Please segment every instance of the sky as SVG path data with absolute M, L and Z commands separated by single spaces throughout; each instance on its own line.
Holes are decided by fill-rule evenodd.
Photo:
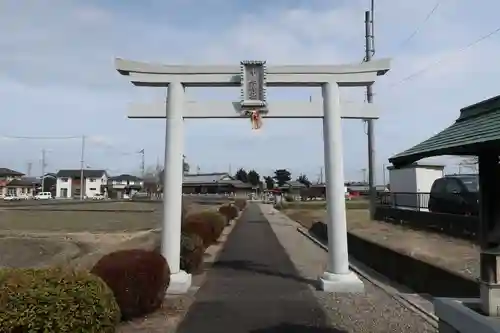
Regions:
M 84 163 L 87 167 L 107 169 L 110 174 L 140 173 L 141 156 L 137 152 L 144 148 L 147 169 L 163 163 L 165 122 L 161 120 L 127 119 L 127 108 L 130 103 L 163 101 L 166 95 L 165 88 L 137 88 L 115 70 L 113 60 L 117 57 L 139 61 L 172 64 L 239 64 L 239 60 L 252 59 L 266 60 L 269 65 L 361 63 L 364 55 L 364 11 L 369 8 L 369 0 L 253 0 L 140 0 L 5 0 L 0 2 L 0 148 L 2 152 L 0 165 L 34 175 L 41 173 L 42 149 L 46 151 L 46 171 L 80 167 L 82 144 L 81 136 L 85 136 Z M 460 108 L 499 94 L 500 90 L 499 74 L 500 32 L 468 48 L 470 43 L 500 27 L 496 13 L 500 10 L 500 1 L 483 0 L 480 7 L 469 0 L 442 0 L 430 18 L 425 19 L 436 4 L 436 0 L 375 0 L 375 59 L 392 57 L 392 68 L 386 76 L 379 77 L 374 86 L 374 101 L 382 113 L 375 123 L 376 175 L 379 184 L 389 157 L 424 140 L 450 125 L 458 117 Z M 201 119 L 185 121 L 185 155 L 193 170 L 204 172 L 234 172 L 239 168 L 255 169 L 264 176 L 279 168 L 289 168 L 295 177 L 304 172 L 313 181 L 318 179 L 323 163 L 323 141 L 321 119 L 265 119 L 260 131 L 252 131 L 249 119 Z M 362 120 L 344 120 L 342 126 L 345 180 L 362 180 L 367 163 L 367 138 Z M 230 88 L 190 88 L 187 92 L 189 100 L 239 100 L 239 90 Z M 271 88 L 268 99 L 307 99 L 321 95 L 318 88 Z M 342 100 L 364 103 L 364 88 L 342 88 Z M 456 166 L 456 159 L 441 158 L 433 162 L 446 162 L 451 170 Z M 16 139 L 12 136 L 29 137 L 51 137 L 60 139 Z

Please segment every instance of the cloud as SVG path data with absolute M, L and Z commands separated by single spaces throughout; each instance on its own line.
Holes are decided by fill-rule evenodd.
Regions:
M 302 63 L 327 64 L 360 62 L 364 54 L 364 13 L 369 1 L 277 0 L 270 3 L 219 0 L 210 2 L 167 0 L 122 1 L 119 6 L 111 2 L 63 0 L 20 0 L 3 2 L 0 6 L 0 48 L 5 51 L 0 53 L 0 88 L 2 92 L 0 132 L 15 135 L 84 135 L 102 139 L 88 152 L 89 158 L 124 172 L 138 168 L 136 159 L 117 159 L 104 153 L 108 144 L 124 152 L 145 148 L 147 163 L 154 164 L 163 155 L 164 123 L 160 121 L 126 120 L 126 107 L 129 102 L 162 100 L 166 94 L 163 89 L 136 88 L 115 72 L 112 60 L 117 56 L 136 60 L 172 63 L 237 63 L 243 59 L 265 59 L 271 64 Z M 498 93 L 497 75 L 500 68 L 495 58 L 500 50 L 497 37 L 490 38 L 464 51 L 456 52 L 467 44 L 495 28 L 500 4 L 487 0 L 480 7 L 466 0 L 444 0 L 431 18 L 421 26 L 423 20 L 436 0 L 407 1 L 377 0 L 375 13 L 376 57 L 393 57 L 393 67 L 387 76 L 379 79 L 375 86 L 375 101 L 383 111 L 381 119 L 376 122 L 377 163 L 380 169 L 390 155 L 406 149 L 445 127 L 457 117 L 459 108 Z M 246 120 L 186 121 L 186 155 L 204 169 L 227 169 L 228 164 L 244 163 L 268 170 L 285 164 L 294 169 L 315 175 L 322 164 L 321 122 L 315 121 L 266 121 L 260 136 L 253 135 Z M 344 121 L 343 129 L 346 174 L 348 178 L 360 178 L 360 169 L 366 166 L 366 138 L 361 121 Z M 238 89 L 220 90 L 194 89 L 187 94 L 200 99 L 215 98 L 238 99 Z M 319 91 L 284 89 L 269 92 L 272 98 L 290 98 L 303 99 L 319 95 Z M 34 153 L 30 147 L 18 147 L 12 152 L 14 167 L 21 165 Z M 363 102 L 363 89 L 343 91 L 345 99 Z M 60 153 L 60 166 L 75 163 L 79 158 Z M 406 44 L 400 44 L 420 25 L 419 32 Z M 400 84 L 403 79 L 430 66 L 428 70 Z

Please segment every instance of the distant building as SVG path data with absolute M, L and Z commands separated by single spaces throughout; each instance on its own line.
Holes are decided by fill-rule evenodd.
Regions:
M 144 188 L 144 179 L 132 175 L 126 174 L 122 174 L 122 175 L 110 177 L 108 179 L 108 193 L 110 197 L 117 198 L 122 198 L 126 195 L 130 196 Z
M 80 197 L 81 190 L 81 169 L 69 169 L 67 170 L 60 170 L 56 175 L 57 178 L 56 183 L 56 198 L 76 198 Z M 92 197 L 97 194 L 105 194 L 108 181 L 108 176 L 106 170 L 95 170 L 83 169 L 83 194 L 87 197 Z
M 25 174 L 8 168 L 0 168 L 0 197 L 3 197 L 7 195 L 18 196 L 32 196 L 36 193 L 37 189 L 40 185 L 40 179 L 31 177 L 24 177 Z
M 252 184 L 244 183 L 238 180 L 226 173 L 201 173 L 199 174 L 185 174 L 183 181 L 183 193 L 188 194 L 193 193 L 191 194 L 198 193 L 198 194 L 209 193 L 213 194 L 220 193 L 234 193 L 238 195 L 246 195 L 252 193 Z

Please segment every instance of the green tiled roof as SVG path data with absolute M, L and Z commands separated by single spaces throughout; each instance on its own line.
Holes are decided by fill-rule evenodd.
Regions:
M 500 150 L 500 96 L 495 97 L 462 109 L 459 117 L 454 124 L 444 130 L 436 135 L 409 149 L 390 158 L 389 161 L 395 165 L 410 164 L 423 158 L 442 155 L 476 155 L 478 151 L 486 147 L 499 147 L 495 149 Z

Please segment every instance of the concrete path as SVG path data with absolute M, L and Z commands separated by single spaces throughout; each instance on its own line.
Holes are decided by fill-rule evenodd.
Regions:
M 344 332 L 329 327 L 327 317 L 308 286 L 315 281 L 302 278 L 293 265 L 284 249 L 279 242 L 269 223 L 263 215 L 258 205 L 250 204 L 231 234 L 219 258 L 207 275 L 207 279 L 196 295 L 196 300 L 176 332 L 185 333 L 216 333 L 229 332 L 233 333 L 246 332 L 265 333 L 269 332 L 306 333 L 310 332 L 327 333 Z
M 386 333 L 390 332 L 423 333 L 437 332 L 435 328 L 428 324 L 420 317 L 397 302 L 384 292 L 365 280 L 365 294 L 328 294 L 315 289 L 317 277 L 323 272 L 326 259 L 326 252 L 297 231 L 298 224 L 268 205 L 251 203 L 227 240 L 218 260 L 207 274 L 205 283 L 196 294 L 196 300 L 176 332 L 183 333 L 241 333 L 245 332 L 258 333 L 280 332 L 287 333 Z

